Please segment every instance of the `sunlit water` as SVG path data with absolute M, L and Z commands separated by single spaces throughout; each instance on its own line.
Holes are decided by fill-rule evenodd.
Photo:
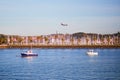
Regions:
M 97 56 L 91 57 L 86 55 L 86 51 L 87 53 L 88 49 L 33 49 L 33 50 L 36 54 L 37 52 L 39 56 L 35 57 L 27 57 L 25 58 L 21 57 L 20 53 L 25 50 L 28 50 L 26 49 L 0 49 L 0 80 L 120 80 L 120 49 L 95 49 L 99 54 L 99 56 Z

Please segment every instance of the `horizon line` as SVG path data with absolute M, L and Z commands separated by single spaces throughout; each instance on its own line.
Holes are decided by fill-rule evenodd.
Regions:
M 35 36 L 46 35 L 59 34 L 71 34 L 80 33 L 93 34 L 99 34 L 103 35 L 110 34 L 120 33 L 120 31 L 116 31 L 118 32 L 108 33 L 101 33 L 89 32 L 80 32 L 68 33 L 58 33 L 60 32 L 46 34 L 42 34 L 30 35 L 22 34 L 24 35 L 16 34 L 12 34 L 0 33 L 0 34 L 5 35 L 10 35 L 23 36 Z

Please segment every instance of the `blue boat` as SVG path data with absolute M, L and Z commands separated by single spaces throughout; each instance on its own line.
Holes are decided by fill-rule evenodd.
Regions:
M 38 54 L 32 52 L 32 50 L 27 50 L 29 51 L 23 52 L 21 54 L 22 57 L 33 56 L 38 56 Z

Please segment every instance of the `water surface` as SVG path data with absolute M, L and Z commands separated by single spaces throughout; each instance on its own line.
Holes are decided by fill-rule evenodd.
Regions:
M 99 56 L 97 56 L 91 57 L 86 55 L 86 51 L 87 53 L 88 49 L 41 49 L 37 48 L 39 49 L 33 49 L 33 50 L 36 54 L 37 52 L 39 56 L 35 57 L 26 57 L 24 58 L 20 56 L 20 54 L 23 50 L 24 51 L 28 49 L 0 49 L 0 80 L 120 80 L 120 49 L 95 49 L 99 54 Z

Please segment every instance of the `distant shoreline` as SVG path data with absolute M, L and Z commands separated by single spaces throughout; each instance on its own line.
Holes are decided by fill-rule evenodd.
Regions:
M 64 48 L 62 49 L 67 48 L 120 48 L 120 45 L 32 45 L 32 48 Z M 0 45 L 0 49 L 4 49 L 15 48 L 31 48 L 31 45 Z

